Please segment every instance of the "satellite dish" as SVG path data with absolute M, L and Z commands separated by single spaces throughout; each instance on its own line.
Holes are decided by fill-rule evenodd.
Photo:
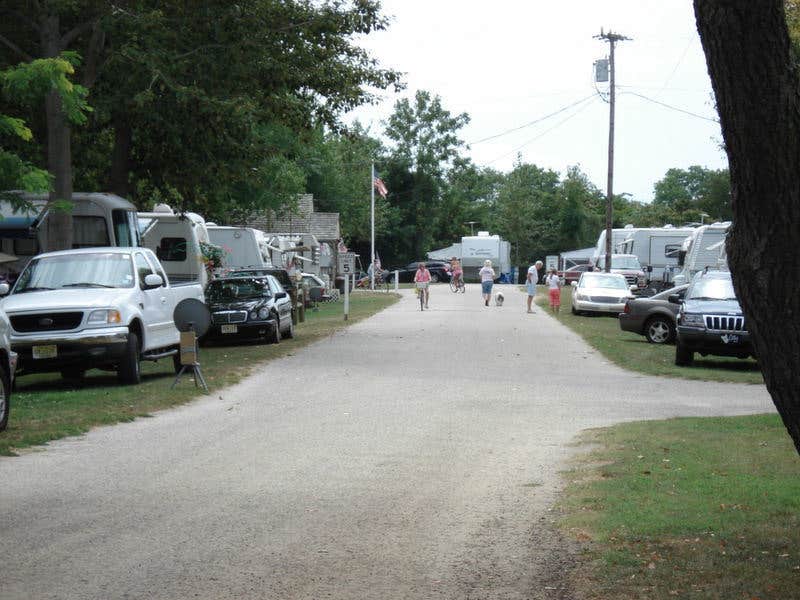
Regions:
M 211 324 L 211 314 L 207 306 L 199 300 L 192 298 L 188 298 L 179 302 L 175 308 L 173 314 L 173 318 L 176 328 L 182 332 L 194 331 L 198 337 L 202 337 L 208 330 Z

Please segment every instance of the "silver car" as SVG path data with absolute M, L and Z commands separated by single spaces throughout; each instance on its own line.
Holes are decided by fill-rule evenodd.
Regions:
M 596 272 L 587 272 L 582 274 L 578 283 L 573 283 L 572 304 L 572 313 L 576 315 L 586 313 L 612 313 L 617 314 L 623 310 L 626 302 L 632 295 L 628 283 L 623 275 L 610 273 Z

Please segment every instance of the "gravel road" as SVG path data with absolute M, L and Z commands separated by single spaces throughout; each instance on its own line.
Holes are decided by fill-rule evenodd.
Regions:
M 740 414 L 775 411 L 764 387 L 657 379 L 629 373 L 607 363 L 568 330 L 540 310 L 526 315 L 523 295 L 508 285 L 504 307 L 483 307 L 475 284 L 463 296 L 439 285 L 431 292 L 431 310 L 421 313 L 410 291 L 398 304 L 323 341 L 268 364 L 241 384 L 183 407 L 60 442 L 18 458 L 0 459 L 0 599 L 237 599 L 522 599 L 566 597 L 558 582 L 561 542 L 550 526 L 549 508 L 560 486 L 558 473 L 572 450 L 569 444 L 582 429 L 623 421 L 690 415 Z

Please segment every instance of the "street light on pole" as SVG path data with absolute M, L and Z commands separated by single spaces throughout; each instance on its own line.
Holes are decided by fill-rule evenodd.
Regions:
M 474 236 L 474 224 L 476 224 L 479 222 L 475 221 L 469 221 L 464 223 L 470 225 L 471 231 L 471 235 Z

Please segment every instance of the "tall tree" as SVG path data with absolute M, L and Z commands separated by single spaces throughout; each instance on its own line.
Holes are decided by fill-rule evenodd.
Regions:
M 418 90 L 413 100 L 403 99 L 396 103 L 394 111 L 387 121 L 385 134 L 394 144 L 390 158 L 391 185 L 397 204 L 403 212 L 405 221 L 412 227 L 407 238 L 411 258 L 423 258 L 425 250 L 430 250 L 437 239 L 436 225 L 446 174 L 464 143 L 458 137 L 459 130 L 469 122 L 469 116 L 465 113 L 454 116 L 442 106 L 441 98 L 423 90 Z
M 677 222 L 698 221 L 702 213 L 714 220 L 728 220 L 731 215 L 729 205 L 729 178 L 727 170 L 712 170 L 697 165 L 684 169 L 670 168 L 663 178 L 654 184 L 654 194 L 653 205 L 670 209 L 675 215 Z
M 696 19 L 717 103 L 731 175 L 731 202 L 733 221 L 726 245 L 736 291 L 744 311 L 767 387 L 788 431 L 800 454 L 800 389 L 796 381 L 797 359 L 800 354 L 800 256 L 796 249 L 800 236 L 800 127 L 800 78 L 781 0 L 694 0 Z

